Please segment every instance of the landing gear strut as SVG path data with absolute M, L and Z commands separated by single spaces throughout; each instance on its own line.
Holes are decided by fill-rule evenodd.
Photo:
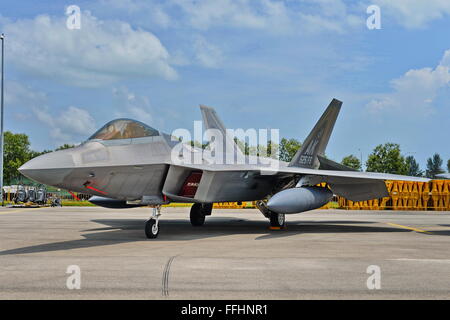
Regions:
M 199 203 L 194 203 L 191 208 L 190 213 L 190 221 L 193 227 L 194 226 L 200 226 L 204 225 L 205 220 L 205 216 L 210 215 L 211 215 L 213 204 L 203 203 L 205 204 Z
M 268 209 L 266 205 L 266 202 L 260 200 L 256 202 L 256 206 L 265 217 L 269 219 L 270 223 L 270 229 L 275 230 L 285 229 L 286 225 L 285 214 L 282 214 L 274 212 Z
M 158 206 L 153 208 L 152 212 L 152 216 L 146 221 L 145 226 L 145 233 L 147 237 L 147 238 L 152 239 L 156 238 L 158 236 L 159 232 L 159 219 L 161 208 L 162 207 Z

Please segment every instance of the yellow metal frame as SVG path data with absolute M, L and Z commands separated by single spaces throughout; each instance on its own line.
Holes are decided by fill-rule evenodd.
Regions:
M 433 180 L 428 183 L 424 182 L 394 181 L 386 181 L 386 186 L 389 193 L 389 197 L 365 201 L 355 202 L 339 197 L 339 207 L 344 209 L 355 210 L 383 210 L 387 209 L 396 210 L 421 210 L 444 211 L 450 211 L 450 180 Z

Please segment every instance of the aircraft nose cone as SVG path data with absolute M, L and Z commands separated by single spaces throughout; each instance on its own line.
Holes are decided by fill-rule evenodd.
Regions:
M 38 182 L 54 186 L 57 186 L 63 182 L 65 176 L 73 169 L 74 163 L 71 153 L 66 150 L 62 150 L 45 154 L 32 159 L 24 164 L 18 169 L 20 173 L 29 178 Z

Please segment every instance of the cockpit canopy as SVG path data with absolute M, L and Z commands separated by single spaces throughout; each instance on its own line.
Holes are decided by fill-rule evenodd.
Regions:
M 102 140 L 107 140 L 128 139 L 148 137 L 155 136 L 159 136 L 159 132 L 155 129 L 141 122 L 135 120 L 129 119 L 117 119 L 109 122 L 100 129 L 89 138 L 89 140 L 99 139 Z

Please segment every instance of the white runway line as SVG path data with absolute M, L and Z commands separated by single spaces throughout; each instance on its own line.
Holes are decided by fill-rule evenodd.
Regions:
M 400 258 L 396 259 L 389 259 L 387 260 L 394 261 L 402 261 L 419 262 L 429 262 L 446 263 L 450 263 L 450 259 L 419 259 L 403 258 Z

